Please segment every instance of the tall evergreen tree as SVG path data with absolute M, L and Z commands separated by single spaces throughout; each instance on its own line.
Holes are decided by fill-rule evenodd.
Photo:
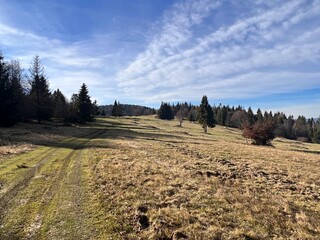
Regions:
M 161 119 L 166 120 L 170 120 L 174 119 L 174 113 L 171 106 L 169 105 L 171 104 L 165 103 L 162 102 L 160 107 L 157 113 L 158 118 Z
M 53 92 L 52 97 L 53 116 L 53 117 L 58 118 L 65 120 L 66 120 L 68 112 L 68 105 L 67 101 L 65 97 L 59 89 L 58 89 Z
M 37 119 L 39 124 L 41 123 L 41 120 L 48 120 L 51 116 L 51 94 L 49 88 L 49 84 L 44 74 L 44 69 L 40 62 L 39 56 L 35 56 L 31 65 L 30 70 L 29 82 L 31 86 L 29 97 L 32 104 L 33 109 L 33 116 Z
M 88 91 L 88 89 L 85 83 L 83 83 L 81 87 L 77 96 L 78 106 L 78 111 L 81 123 L 86 124 L 84 123 L 89 122 L 93 120 L 93 114 L 92 116 L 93 109 L 93 105 L 90 98 Z
M 12 98 L 12 107 L 11 105 L 12 111 L 16 112 L 15 113 L 15 120 L 19 120 L 24 117 L 25 113 L 25 108 L 27 107 L 25 99 L 25 94 L 24 83 L 25 85 L 23 74 L 23 70 L 20 65 L 20 62 L 17 60 L 12 60 L 8 65 L 9 78 L 12 88 L 13 95 Z
M 0 51 L 0 126 L 6 126 L 6 127 L 14 125 L 18 121 L 21 116 L 21 108 L 20 108 L 22 101 L 23 93 L 20 80 L 21 74 L 21 68 L 17 69 L 13 62 L 9 64 L 5 63 L 4 58 Z
M 113 105 L 112 112 L 112 116 L 116 117 L 117 115 L 117 104 L 118 106 L 116 99 Z
M 255 118 L 252 110 L 251 107 L 249 107 L 247 113 L 248 113 L 248 117 L 249 125 L 253 125 L 255 122 Z
M 204 132 L 207 132 L 209 126 L 210 127 L 215 127 L 214 120 L 214 116 L 213 111 L 209 103 L 208 102 L 207 96 L 204 95 L 201 102 L 200 106 L 199 115 L 199 122 L 204 130 Z
M 255 118 L 256 118 L 256 121 L 254 122 L 262 123 L 263 121 L 263 116 L 260 108 L 258 108 Z
M 7 66 L 5 62 L 4 63 L 4 58 L 1 52 L 0 53 L 0 126 L 10 126 L 14 124 L 15 123 L 11 116 L 12 115 L 10 107 L 10 99 L 12 96 L 11 85 L 9 79 L 9 75 Z
M 312 142 L 316 143 L 320 143 L 320 118 L 318 118 L 318 120 L 314 123 L 314 127 L 312 139 Z
M 122 115 L 122 109 L 121 105 L 119 101 L 118 102 L 115 100 L 112 110 L 112 116 L 117 117 L 121 117 Z
M 72 94 L 72 96 L 70 100 L 68 111 L 67 120 L 70 122 L 81 122 L 79 114 L 79 107 L 78 94 Z
M 285 129 L 286 133 L 286 138 L 293 139 L 294 139 L 295 135 L 294 137 L 293 127 L 295 122 L 293 117 L 291 114 L 284 122 Z

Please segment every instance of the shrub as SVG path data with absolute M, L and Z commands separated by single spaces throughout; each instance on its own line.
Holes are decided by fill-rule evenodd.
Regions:
M 252 139 L 254 145 L 271 145 L 271 142 L 275 137 L 274 131 L 275 127 L 274 123 L 270 121 L 266 122 L 258 122 L 251 126 L 247 125 L 244 125 L 242 134 L 245 138 L 249 138 Z

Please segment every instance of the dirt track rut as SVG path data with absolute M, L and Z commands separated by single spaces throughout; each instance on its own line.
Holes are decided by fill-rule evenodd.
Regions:
M 24 172 L 23 177 L 15 178 L 6 191 L 0 195 L 0 239 L 40 239 L 45 238 L 58 239 L 62 239 L 66 236 L 81 239 L 87 236 L 89 237 L 90 233 L 86 234 L 83 225 L 85 215 L 82 206 L 82 200 L 85 196 L 82 187 L 82 171 L 81 167 L 82 155 L 82 151 L 89 144 L 91 140 L 97 138 L 106 131 L 99 129 L 79 138 L 72 138 L 62 142 L 67 148 L 60 148 L 52 147 L 41 154 L 40 160 L 35 165 Z

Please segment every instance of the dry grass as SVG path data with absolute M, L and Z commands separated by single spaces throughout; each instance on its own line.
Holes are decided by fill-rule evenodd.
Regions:
M 199 125 L 185 123 L 183 128 L 178 127 L 176 122 L 161 121 L 150 118 L 128 118 L 119 120 L 121 125 L 117 125 L 118 120 L 106 119 L 107 126 L 118 126 L 113 130 L 107 131 L 105 138 L 115 147 L 106 149 L 96 149 L 95 158 L 99 160 L 95 169 L 97 181 L 106 212 L 111 213 L 121 225 L 121 237 L 128 239 L 168 239 L 186 236 L 190 239 L 318 239 L 320 232 L 320 180 L 319 176 L 320 156 L 310 152 L 320 151 L 319 145 L 310 144 L 278 139 L 274 143 L 275 147 L 261 147 L 248 145 L 237 130 L 218 127 L 210 130 L 210 134 L 203 134 Z M 297 152 L 302 146 L 305 152 Z
M 40 125 L 36 124 L 28 124 L 20 123 L 13 128 L 0 128 L 0 159 L 13 155 L 15 155 L 27 152 L 34 150 L 38 146 L 46 146 L 56 142 L 61 141 L 71 136 L 79 136 L 85 133 L 87 129 L 83 128 L 79 129 L 75 127 L 64 127 L 60 125 L 53 123 L 48 122 Z
M 26 145 L 32 149 L 40 145 L 49 146 L 28 153 L 14 152 L 0 159 L 0 172 L 6 173 L 0 180 L 0 190 L 5 191 L 10 182 L 15 181 L 26 169 L 17 169 L 16 165 L 25 163 L 29 159 L 28 166 L 33 166 L 46 153 L 49 159 L 22 192 L 18 191 L 15 202 L 28 197 L 33 200 L 11 209 L 5 227 L 21 238 L 33 236 L 70 238 L 79 235 L 78 222 L 84 227 L 80 233 L 84 236 L 90 236 L 96 239 L 293 239 L 319 239 L 320 231 L 320 145 L 280 139 L 275 140 L 272 147 L 262 147 L 249 145 L 238 130 L 219 127 L 210 130 L 208 134 L 203 133 L 200 125 L 184 122 L 182 128 L 178 126 L 178 121 L 163 121 L 150 117 L 129 118 L 107 118 L 101 119 L 87 128 L 75 128 L 55 127 L 50 125 L 25 127 L 21 125 L 13 129 L 1 129 L 1 139 L 5 149 L 9 144 L 20 145 L 16 149 Z M 86 133 L 91 128 L 107 129 L 103 134 L 93 138 L 80 149 L 74 147 L 72 138 Z M 44 187 L 55 190 L 42 194 Z M 73 211 L 79 207 L 79 201 L 81 210 L 78 215 Z M 46 199 L 46 193 L 52 198 Z

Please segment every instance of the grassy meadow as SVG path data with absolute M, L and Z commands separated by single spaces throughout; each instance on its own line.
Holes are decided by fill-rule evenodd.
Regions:
M 152 116 L 144 117 L 102 118 L 91 124 L 77 127 L 57 126 L 51 123 L 42 125 L 22 124 L 10 129 L 0 128 L 0 239 L 320 239 L 320 145 L 276 138 L 272 147 L 253 146 L 242 137 L 239 130 L 217 126 L 205 134 L 199 124 L 183 122 L 183 127 L 178 127 L 178 121 L 163 121 Z

